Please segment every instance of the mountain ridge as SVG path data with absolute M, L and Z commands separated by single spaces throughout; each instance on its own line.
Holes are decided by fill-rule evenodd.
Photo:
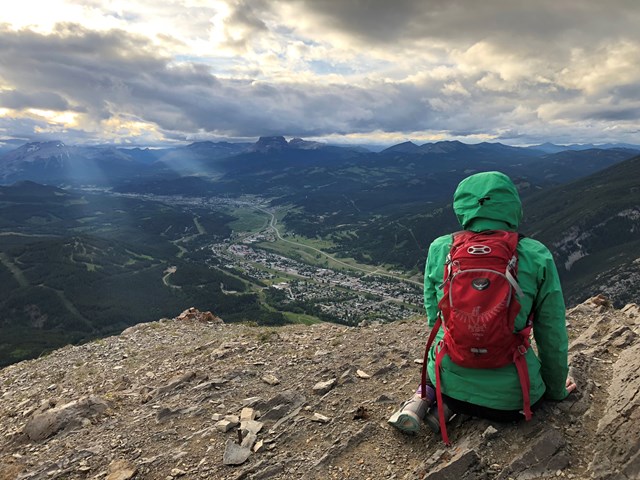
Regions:
M 569 302 L 579 302 L 585 299 L 585 292 L 599 291 L 608 295 L 618 307 L 637 298 L 637 291 L 634 286 L 640 282 L 640 243 L 636 234 L 640 229 L 640 179 L 640 156 L 636 156 L 589 176 L 533 196 L 525 200 L 525 226 L 531 235 L 545 243 L 554 253 Z
M 549 167 L 565 165 L 574 154 L 579 159 L 577 150 L 565 149 L 562 164 L 554 163 L 554 157 L 543 151 L 488 142 L 468 144 L 457 141 L 446 141 L 426 143 L 419 146 L 411 142 L 397 144 L 377 153 L 350 146 L 337 146 L 295 138 L 288 141 L 282 136 L 261 137 L 254 143 L 213 142 L 209 141 L 195 142 L 185 146 L 156 149 L 129 148 L 110 146 L 69 146 L 60 141 L 32 142 L 0 155 L 0 182 L 6 184 L 25 179 L 47 183 L 64 184 L 75 183 L 118 184 L 128 179 L 191 175 L 218 176 L 236 172 L 241 163 L 251 160 L 251 153 L 274 157 L 269 162 L 286 167 L 292 166 L 291 162 L 308 164 L 307 157 L 322 167 L 318 160 L 332 164 L 348 160 L 359 168 L 380 167 L 391 169 L 398 167 L 397 155 L 405 166 L 415 162 L 429 161 L 440 171 L 444 165 L 438 164 L 453 162 L 457 167 L 470 169 L 508 168 L 516 175 L 537 176 L 537 169 L 524 165 L 539 157 Z M 591 148 L 591 151 L 602 150 L 601 158 L 613 155 L 608 149 Z M 627 151 L 629 157 L 636 150 L 618 149 Z M 556 180 L 564 181 L 560 175 Z

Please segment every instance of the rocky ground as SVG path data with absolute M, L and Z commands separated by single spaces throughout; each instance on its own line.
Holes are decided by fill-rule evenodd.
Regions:
M 254 479 L 505 479 L 563 478 L 640 479 L 640 310 L 634 304 L 617 311 L 597 297 L 568 311 L 572 371 L 581 389 L 563 402 L 545 404 L 531 422 L 505 425 L 459 416 L 452 421 L 450 432 L 453 447 L 447 447 L 425 427 L 419 435 L 407 436 L 392 429 L 385 421 L 402 400 L 409 396 L 419 380 L 419 363 L 426 334 L 424 319 L 350 328 L 329 324 L 272 328 L 222 324 L 216 317 L 193 312 L 174 319 L 137 325 L 116 336 L 80 346 L 63 348 L 45 357 L 0 369 L 0 479 Z

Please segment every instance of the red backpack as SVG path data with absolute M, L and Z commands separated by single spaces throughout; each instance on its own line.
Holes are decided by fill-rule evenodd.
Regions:
M 523 410 L 526 420 L 531 420 L 529 391 L 530 383 L 525 355 L 530 345 L 531 315 L 524 330 L 514 332 L 514 321 L 521 308 L 518 298 L 524 295 L 517 282 L 517 248 L 519 233 L 497 230 L 480 232 L 465 231 L 454 234 L 454 240 L 444 266 L 443 296 L 438 305 L 440 312 L 427 342 L 422 370 L 422 396 L 426 398 L 426 371 L 428 354 L 440 326 L 444 328 L 444 337 L 436 348 L 436 390 L 437 404 L 442 405 L 440 369 L 442 359 L 446 353 L 454 363 L 463 367 L 489 369 L 503 367 L 514 362 L 517 369 L 523 396 Z M 447 434 L 443 408 L 438 408 L 442 438 L 446 444 L 450 444 Z

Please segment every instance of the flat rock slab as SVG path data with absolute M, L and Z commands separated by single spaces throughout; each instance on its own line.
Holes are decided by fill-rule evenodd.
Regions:
M 474 479 L 478 476 L 472 471 L 472 467 L 479 463 L 479 456 L 474 450 L 466 449 L 459 452 L 451 458 L 451 460 L 437 467 L 424 476 L 424 480 L 451 480 Z
M 331 418 L 316 412 L 311 418 L 311 421 L 321 423 L 326 423 L 330 422 Z
M 252 433 L 257 435 L 263 427 L 263 423 L 253 420 L 248 420 L 241 422 L 240 427 L 240 428 L 243 432 Z
M 329 380 L 321 382 L 316 383 L 313 387 L 313 392 L 320 395 L 323 395 L 329 392 L 335 386 L 337 382 L 337 378 L 334 378 Z
M 530 448 L 512 461 L 500 474 L 496 480 L 506 480 L 512 477 L 521 480 L 535 479 L 547 476 L 554 475 L 557 471 L 568 467 L 570 463 L 570 457 L 562 450 L 566 442 L 562 434 L 554 428 L 543 433 L 536 441 L 531 444 Z
M 185 383 L 190 381 L 196 377 L 196 373 L 193 371 L 187 371 L 186 373 L 173 377 L 167 384 L 157 388 L 152 394 L 153 397 L 157 397 L 163 395 L 176 389 L 181 386 Z
M 609 392 L 605 413 L 598 423 L 597 438 L 597 453 L 589 466 L 596 479 L 607 478 L 611 471 L 617 468 L 628 478 L 640 478 L 640 409 L 640 390 L 638 383 L 640 368 L 640 345 L 636 339 L 636 344 L 626 349 L 620 356 L 613 369 L 613 379 Z
M 243 439 L 241 445 L 241 446 L 249 449 L 253 449 L 253 447 L 257 440 L 257 435 L 253 433 L 249 432 Z
M 251 453 L 251 449 L 237 444 L 230 439 L 226 444 L 225 451 L 223 457 L 223 465 L 240 465 L 244 463 L 250 457 Z

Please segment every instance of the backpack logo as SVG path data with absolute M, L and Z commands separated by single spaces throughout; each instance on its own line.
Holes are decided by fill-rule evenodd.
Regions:
M 491 253 L 492 251 L 491 247 L 487 245 L 472 245 L 467 248 L 467 252 L 472 255 L 486 255 Z
M 471 285 L 475 290 L 481 291 L 487 289 L 490 285 L 491 281 L 487 278 L 476 278 L 472 280 Z

